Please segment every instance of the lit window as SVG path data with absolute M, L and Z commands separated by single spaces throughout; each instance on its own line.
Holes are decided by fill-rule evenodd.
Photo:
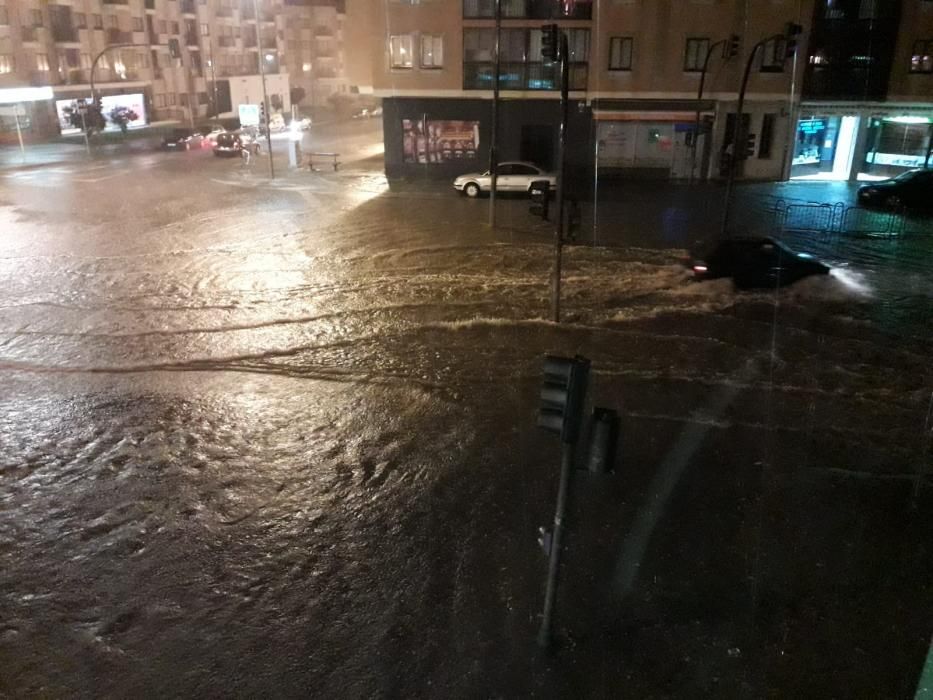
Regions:
M 15 57 L 9 54 L 0 54 L 0 74 L 11 73 L 15 70 Z
M 36 54 L 36 63 L 38 71 L 50 71 L 48 56 L 47 54 Z
M 435 35 L 421 35 L 421 68 L 435 69 L 443 67 L 443 37 Z
M 412 68 L 413 64 L 413 44 L 412 35 L 392 35 L 389 40 L 390 56 L 390 66 L 393 68 Z
M 702 72 L 709 50 L 710 42 L 708 38 L 688 38 L 686 42 L 684 64 L 684 72 Z
M 933 73 L 933 40 L 926 40 L 924 41 L 916 41 L 914 44 L 909 71 L 911 73 Z

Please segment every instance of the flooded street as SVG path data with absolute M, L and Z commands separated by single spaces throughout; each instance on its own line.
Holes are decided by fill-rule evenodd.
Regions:
M 842 272 L 773 292 L 736 293 L 728 280 L 694 283 L 682 264 L 684 247 L 599 218 L 608 247 L 577 246 L 566 251 L 563 324 L 547 322 L 551 239 L 520 200 L 504 200 L 497 232 L 484 225 L 489 206 L 435 186 L 388 186 L 380 175 L 357 169 L 270 182 L 205 154 L 140 154 L 128 161 L 0 175 L 0 697 L 265 696 L 338 697 L 827 697 L 846 686 L 862 697 L 911 697 L 933 632 L 933 497 L 930 434 L 933 388 L 929 238 L 821 247 Z M 543 354 L 582 354 L 592 359 L 591 400 L 622 413 L 622 447 L 615 476 L 579 475 L 556 617 L 562 648 L 548 657 L 535 648 L 546 562 L 534 539 L 554 511 L 559 441 L 534 428 Z

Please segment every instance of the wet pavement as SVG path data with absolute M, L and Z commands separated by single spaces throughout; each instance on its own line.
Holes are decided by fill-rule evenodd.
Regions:
M 255 167 L 202 154 L 145 153 L 0 177 L 0 695 L 55 697 L 182 695 L 354 697 L 613 697 L 912 696 L 933 631 L 930 325 L 928 239 L 821 243 L 843 273 L 776 291 L 737 294 L 727 280 L 693 284 L 681 265 L 685 241 L 704 216 L 689 193 L 670 212 L 668 229 L 651 219 L 664 201 L 631 188 L 591 212 L 608 247 L 579 246 L 567 250 L 563 325 L 548 318 L 549 233 L 516 198 L 502 201 L 497 232 L 483 225 L 489 202 L 458 198 L 444 186 L 383 181 L 359 142 L 360 160 L 344 172 L 292 174 L 270 184 Z M 535 543 L 537 527 L 550 520 L 557 481 L 558 444 L 533 428 L 542 358 L 545 352 L 587 355 L 593 362 L 592 401 L 622 412 L 622 449 L 615 476 L 576 478 L 557 614 L 559 649 L 544 655 L 534 646 L 546 564 Z

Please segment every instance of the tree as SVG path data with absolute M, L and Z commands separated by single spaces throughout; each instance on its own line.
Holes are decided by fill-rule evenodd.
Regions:
M 290 100 L 291 104 L 296 105 L 301 103 L 306 96 L 306 92 L 303 88 L 299 86 L 291 87 L 290 94 Z
M 124 136 L 127 133 L 128 123 L 136 120 L 139 118 L 137 113 L 133 110 L 124 106 L 117 106 L 112 109 L 108 116 L 113 123 L 117 124 Z
M 82 101 L 76 101 L 62 110 L 72 127 L 85 131 L 90 135 L 105 128 L 106 122 L 102 113 L 99 102 L 86 103 Z

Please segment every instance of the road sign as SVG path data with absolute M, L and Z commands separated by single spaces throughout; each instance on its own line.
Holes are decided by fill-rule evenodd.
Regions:
M 240 126 L 260 126 L 260 106 L 256 104 L 240 104 L 238 109 L 239 111 Z

